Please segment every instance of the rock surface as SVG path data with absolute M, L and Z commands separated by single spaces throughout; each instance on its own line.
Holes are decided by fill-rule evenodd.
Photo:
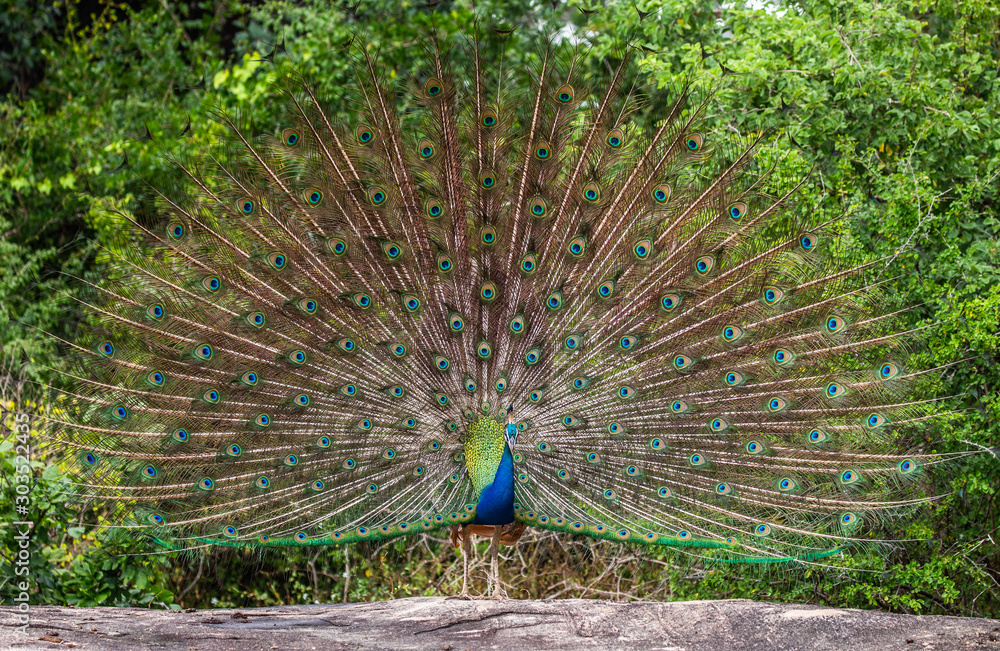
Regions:
M 23 636 L 13 628 L 14 610 L 0 607 L 0 649 L 23 650 L 71 648 L 116 651 L 145 651 L 155 649 L 179 649 L 185 651 L 324 651 L 338 649 L 389 649 L 451 651 L 497 649 L 545 649 L 740 650 L 767 651 L 813 649 L 889 650 L 1000 649 L 1000 620 L 891 614 L 882 612 L 739 600 L 657 603 L 653 602 L 620 603 L 583 600 L 520 601 L 469 601 L 436 597 L 403 599 L 385 602 L 230 610 L 171 611 L 143 609 L 32 607 L 29 635 Z

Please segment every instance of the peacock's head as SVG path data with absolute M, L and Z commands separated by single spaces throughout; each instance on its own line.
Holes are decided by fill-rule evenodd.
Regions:
M 505 437 L 508 449 L 513 453 L 517 438 L 518 430 L 514 420 L 513 409 L 512 403 L 507 410 L 507 420 L 505 432 Z

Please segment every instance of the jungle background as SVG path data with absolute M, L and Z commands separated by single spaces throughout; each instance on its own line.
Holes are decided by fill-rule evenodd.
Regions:
M 413 51 L 428 28 L 468 32 L 477 14 L 487 23 L 515 25 L 524 44 L 546 37 L 583 39 L 591 45 L 593 75 L 628 42 L 635 46 L 652 83 L 664 89 L 684 84 L 714 92 L 707 126 L 719 133 L 748 134 L 771 129 L 767 153 L 787 179 L 808 175 L 797 208 L 849 218 L 844 245 L 894 259 L 893 291 L 914 309 L 906 317 L 912 325 L 933 323 L 913 362 L 928 368 L 963 360 L 937 377 L 943 412 L 927 451 L 984 450 L 933 474 L 928 493 L 946 496 L 886 530 L 899 541 L 874 552 L 833 557 L 822 565 L 712 566 L 683 555 L 535 532 L 503 554 L 502 575 L 511 596 L 658 599 L 752 598 L 923 613 L 1000 617 L 999 463 L 1000 209 L 997 196 L 1000 171 L 1000 5 L 993 0 L 850 0 L 721 4 L 699 0 L 637 0 L 633 2 L 498 0 L 441 2 L 433 12 L 421 3 L 363 0 L 356 7 L 322 0 L 250 2 L 239 0 L 0 0 L 0 340 L 8 354 L 0 382 L 4 406 L 34 412 L 45 408 L 42 386 L 62 362 L 58 347 L 40 329 L 71 340 L 78 325 L 72 305 L 75 279 L 100 277 L 99 245 L 112 239 L 114 223 L 101 208 L 105 199 L 129 197 L 140 178 L 165 172 L 165 155 L 186 148 L 207 150 L 217 132 L 209 108 L 250 114 L 259 125 L 275 124 L 280 107 L 275 79 L 293 69 L 310 76 L 322 96 L 334 97 L 352 75 L 340 47 L 358 33 L 403 79 L 412 73 Z M 270 552 L 163 553 L 102 524 L 100 506 L 78 502 L 60 464 L 45 455 L 44 440 L 33 438 L 31 574 L 34 603 L 172 608 L 352 601 L 459 592 L 461 557 L 442 534 L 376 546 Z M 8 428 L 0 441 L 0 601 L 8 604 L 15 593 L 11 564 L 15 556 L 14 439 Z M 513 65 L 529 65 L 538 48 L 512 48 Z M 476 549 L 475 577 L 483 582 L 484 542 Z

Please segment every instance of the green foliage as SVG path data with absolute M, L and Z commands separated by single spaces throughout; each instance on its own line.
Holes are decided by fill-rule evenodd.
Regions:
M 575 33 L 591 44 L 593 74 L 604 75 L 602 57 L 619 58 L 628 39 L 657 85 L 665 90 L 688 84 L 698 93 L 714 92 L 706 117 L 708 135 L 717 140 L 772 131 L 762 160 L 775 164 L 778 181 L 789 183 L 809 174 L 798 195 L 798 209 L 831 219 L 848 216 L 836 245 L 845 256 L 865 255 L 886 261 L 872 274 L 890 282 L 892 302 L 917 307 L 904 315 L 915 328 L 928 324 L 913 364 L 942 370 L 934 374 L 941 411 L 958 410 L 928 433 L 927 450 L 946 451 L 996 449 L 1000 440 L 1000 332 L 998 179 L 1000 175 L 1000 104 L 997 85 L 1000 9 L 993 1 L 810 1 L 759 9 L 682 0 L 615 1 L 588 20 L 575 8 L 598 4 L 573 1 L 556 11 L 526 1 L 476 3 L 486 22 L 522 22 L 521 37 Z M 443 3 L 433 17 L 414 3 L 364 2 L 355 19 L 322 3 L 271 2 L 252 9 L 238 1 L 173 3 L 135 2 L 132 10 L 107 3 L 99 16 L 79 16 L 75 2 L 49 4 L 32 13 L 22 0 L 2 1 L 0 30 L 17 38 L 0 47 L 0 85 L 9 93 L 0 108 L 0 324 L 0 342 L 21 347 L 39 368 L 60 364 L 58 347 L 35 328 L 72 340 L 75 327 L 70 276 L 92 279 L 100 275 L 98 247 L 118 238 L 101 208 L 108 197 L 128 202 L 146 192 L 141 179 L 168 173 L 165 156 L 206 149 L 219 129 L 206 109 L 213 107 L 249 116 L 266 131 L 280 120 L 276 78 L 294 69 L 312 79 L 322 96 L 334 98 L 351 73 L 340 49 L 361 25 L 378 26 L 361 32 L 396 76 L 407 78 L 423 32 L 432 26 L 451 35 L 471 30 L 470 2 Z M 984 452 L 935 470 L 929 491 L 944 498 L 921 510 L 906 530 L 887 529 L 901 540 L 889 550 L 863 550 L 820 566 L 734 567 L 701 564 L 699 559 L 540 534 L 524 540 L 502 570 L 517 596 L 575 595 L 626 598 L 760 598 L 917 612 L 1000 616 L 997 480 L 1000 460 Z M 102 514 L 75 506 L 58 467 L 35 462 L 33 570 L 39 602 L 80 604 L 256 605 L 383 598 L 457 590 L 456 553 L 444 540 L 424 539 L 412 544 L 260 554 L 242 551 L 125 555 L 155 548 L 96 531 Z M 0 447 L 3 523 L 10 521 L 13 451 L 5 442 Z M 523 67 L 538 59 L 539 49 L 526 47 L 510 53 L 511 65 Z M 0 524 L 4 560 L 13 552 L 13 529 Z M 653 119 L 663 107 L 655 96 L 639 119 Z M 289 54 L 265 57 L 283 37 Z M 127 153 L 130 168 L 115 171 Z M 641 21 L 635 7 L 652 13 Z
M 9 604 L 19 592 L 18 583 L 27 579 L 31 586 L 31 603 L 53 603 L 85 606 L 92 605 L 172 604 L 175 599 L 166 585 L 171 560 L 163 556 L 144 555 L 135 557 L 121 555 L 124 544 L 108 535 L 96 535 L 90 530 L 93 514 L 81 510 L 75 500 L 75 489 L 55 465 L 48 465 L 35 459 L 41 437 L 33 426 L 21 436 L 16 435 L 14 412 L 3 411 L 0 429 L 5 435 L 0 443 L 0 538 L 0 557 L 6 581 L 0 587 L 0 599 Z M 26 504 L 17 501 L 19 482 L 15 480 L 16 468 L 29 465 L 34 479 Z M 29 552 L 26 565 L 19 556 L 23 548 Z M 119 553 L 108 554 L 108 543 Z M 26 514 L 16 511 L 19 505 L 27 509 Z M 18 523 L 26 521 L 33 523 L 31 527 Z M 32 408 L 29 402 L 21 407 Z M 16 474 L 27 475 L 23 470 Z

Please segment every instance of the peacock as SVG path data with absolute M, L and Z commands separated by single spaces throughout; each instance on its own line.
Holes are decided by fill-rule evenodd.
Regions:
M 792 202 L 804 178 L 785 188 L 761 153 L 771 134 L 733 139 L 704 128 L 710 98 L 680 87 L 669 100 L 645 88 L 633 48 L 625 47 L 600 79 L 589 74 L 583 44 L 548 42 L 528 70 L 507 63 L 512 30 L 477 28 L 460 42 L 428 36 L 417 76 L 399 80 L 360 39 L 344 46 L 356 77 L 330 105 L 299 75 L 280 82 L 285 102 L 280 123 L 261 129 L 219 110 L 219 146 L 172 162 L 183 183 L 145 181 L 154 200 L 141 211 L 116 210 L 121 238 L 106 250 L 103 280 L 80 283 L 79 302 L 87 317 L 78 340 L 65 341 L 67 396 L 48 426 L 78 469 L 81 494 L 110 505 L 120 525 L 175 550 L 207 546 L 274 548 L 377 542 L 447 529 L 467 560 L 461 596 L 469 596 L 467 552 L 473 535 L 489 536 L 494 596 L 502 596 L 496 553 L 532 527 L 629 544 L 666 547 L 716 563 L 809 563 L 871 544 L 880 526 L 926 500 L 919 477 L 944 457 L 921 452 L 932 401 L 912 396 L 925 371 L 907 367 L 913 331 L 902 331 L 884 259 L 847 262 L 836 236 L 839 220 L 820 220 Z

